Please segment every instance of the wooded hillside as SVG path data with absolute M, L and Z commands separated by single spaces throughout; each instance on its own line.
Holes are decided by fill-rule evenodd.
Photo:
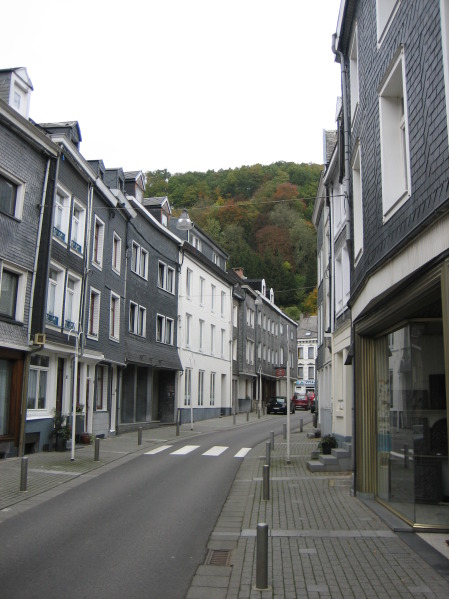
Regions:
M 316 236 L 314 227 L 310 221 L 321 171 L 321 165 L 278 162 L 267 166 L 256 165 L 226 170 L 172 174 L 165 170 L 148 172 L 146 193 L 148 197 L 168 196 L 172 207 L 178 210 L 186 208 L 192 220 L 225 249 L 230 256 L 229 267 L 243 267 L 247 278 L 265 278 L 268 288 L 274 288 L 276 304 L 283 308 L 291 317 L 297 319 L 300 311 L 314 313 L 316 304 Z

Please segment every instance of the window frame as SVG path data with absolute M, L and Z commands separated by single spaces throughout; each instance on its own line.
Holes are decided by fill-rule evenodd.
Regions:
M 402 46 L 388 69 L 378 92 L 380 145 L 381 155 L 382 204 L 384 224 L 411 197 L 411 181 L 409 135 L 406 81 L 405 56 L 404 50 Z M 399 166 L 401 170 L 398 174 Z
M 94 340 L 98 341 L 99 337 L 99 325 L 101 305 L 101 292 L 97 289 L 91 286 L 89 296 L 89 309 L 88 328 L 87 337 Z M 94 302 L 92 301 L 94 298 Z
M 70 250 L 79 256 L 83 256 L 84 252 L 85 227 L 86 219 L 86 210 L 84 205 L 75 198 L 73 200 L 71 211 L 71 219 L 70 242 Z M 76 232 L 77 232 L 76 239 L 74 239 L 74 224 L 77 223 Z M 79 211 L 81 217 L 75 217 L 75 208 Z
M 116 274 L 120 275 L 121 269 L 121 253 L 122 241 L 120 236 L 114 230 L 112 241 L 112 269 Z
M 143 338 L 146 338 L 146 308 L 131 300 L 129 300 L 128 317 L 128 329 L 129 333 L 130 333 Z
M 14 314 L 12 315 L 5 313 L 0 314 L 0 319 L 10 319 L 16 322 L 24 322 L 25 304 L 27 281 L 27 273 L 8 263 L 0 259 L 0 293 L 3 283 L 3 273 L 6 271 L 17 278 L 17 282 L 15 292 L 15 305 Z
M 92 246 L 92 257 L 91 262 L 93 266 L 102 271 L 103 263 L 104 244 L 105 234 L 105 224 L 96 214 L 94 217 L 94 222 Z
M 49 270 L 46 306 L 46 326 L 55 327 L 59 329 L 63 327 L 63 314 L 65 307 L 66 269 L 54 262 L 51 262 Z M 53 288 L 54 294 L 52 311 L 49 311 L 50 296 Z M 58 275 L 56 277 L 52 277 L 52 271 Z
M 64 318 L 63 325 L 65 330 L 78 330 L 79 320 L 79 312 L 81 300 L 81 295 L 82 281 L 80 277 L 69 271 L 68 271 L 66 276 L 65 285 L 64 310 Z M 67 304 L 69 295 L 72 296 L 71 319 L 67 319 Z M 69 281 L 73 281 L 75 288 L 69 290 Z M 71 320 L 75 315 L 77 316 L 76 320 Z
M 37 414 L 41 414 L 48 411 L 47 402 L 47 395 L 49 380 L 49 374 L 50 366 L 49 361 L 50 361 L 48 356 L 38 356 L 39 359 L 46 359 L 47 363 L 46 365 L 38 364 L 33 364 L 33 358 L 36 360 L 37 356 L 32 356 L 29 371 L 29 380 L 32 372 L 37 372 L 36 385 L 33 408 L 29 404 L 29 396 L 30 386 L 28 383 L 27 400 L 27 413 L 32 412 Z M 45 394 L 43 407 L 38 407 L 41 377 L 44 372 L 45 374 Z
M 385 37 L 398 10 L 402 0 L 376 0 L 376 13 L 377 35 L 377 39 L 378 47 L 380 47 Z
M 69 212 L 71 211 L 71 195 L 69 191 L 65 189 L 62 185 L 58 183 L 55 195 L 54 217 L 53 224 L 52 235 L 53 239 L 65 246 L 67 246 L 70 216 Z
M 14 204 L 14 210 L 10 212 L 11 211 L 3 210 L 0 206 L 0 212 L 5 215 L 14 218 L 18 220 L 22 220 L 23 215 L 24 197 L 25 199 L 26 186 L 25 182 L 16 177 L 4 169 L 0 167 L 0 177 L 8 184 L 13 187 L 15 191 Z
M 353 242 L 354 246 L 354 263 L 357 263 L 363 253 L 364 247 L 363 242 L 364 238 L 363 217 L 363 191 L 362 166 L 360 142 L 357 141 L 351 166 L 352 174 L 353 200 L 353 212 L 354 238 Z
M 120 341 L 120 301 L 120 296 L 116 293 L 111 290 L 110 295 L 109 323 L 109 337 L 112 341 L 116 342 Z

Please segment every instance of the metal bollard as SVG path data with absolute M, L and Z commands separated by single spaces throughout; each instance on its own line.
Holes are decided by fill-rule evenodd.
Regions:
M 270 466 L 266 464 L 263 467 L 263 500 L 267 501 L 270 500 Z
M 301 417 L 300 422 L 300 431 L 302 434 L 303 430 L 303 420 Z
M 271 464 L 271 443 L 272 442 L 268 441 L 266 443 L 266 464 L 269 465 Z
M 142 439 L 143 427 L 139 427 L 138 430 L 138 445 L 141 445 L 142 443 Z
M 271 446 L 274 451 L 275 444 L 274 441 L 274 431 L 272 431 L 270 432 L 271 440 Z
M 317 415 L 316 411 L 313 415 L 313 427 L 316 428 L 317 428 Z
M 27 478 L 28 462 L 28 458 L 26 457 L 22 457 L 21 460 L 21 468 L 20 487 L 20 491 L 27 491 Z
M 180 430 L 180 424 L 179 419 L 180 421 L 180 417 L 179 408 L 176 417 L 176 436 L 179 436 Z
M 247 412 L 246 417 L 246 421 L 249 422 L 249 412 Z
M 98 461 L 100 460 L 99 456 L 100 448 L 100 438 L 96 437 L 95 440 L 94 459 L 94 461 Z
M 261 411 L 262 410 L 258 409 L 258 419 L 260 419 L 261 415 Z
M 234 411 L 233 418 L 233 423 L 235 426 L 236 422 L 236 414 Z
M 268 524 L 262 523 L 257 524 L 256 553 L 256 590 L 264 590 L 268 589 Z
M 283 423 L 283 437 L 284 441 L 286 439 L 287 431 L 287 423 Z
M 409 464 L 409 449 L 407 444 L 404 444 L 404 468 L 408 468 Z

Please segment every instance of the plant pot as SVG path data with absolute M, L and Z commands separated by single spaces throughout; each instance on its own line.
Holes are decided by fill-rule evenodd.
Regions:
M 91 437 L 89 433 L 84 432 L 80 434 L 80 440 L 82 444 L 89 445 L 91 442 Z
M 329 445 L 324 445 L 322 448 L 322 454 L 326 455 L 330 455 L 332 447 Z
M 66 451 L 67 447 L 67 440 L 64 438 L 57 436 L 55 438 L 55 451 Z

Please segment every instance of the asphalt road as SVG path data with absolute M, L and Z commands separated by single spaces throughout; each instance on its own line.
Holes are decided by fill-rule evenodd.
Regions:
M 286 417 L 274 416 L 272 420 L 258 422 L 177 442 L 173 446 L 153 455 L 142 455 L 60 495 L 3 522 L 0 527 L 0 599 L 59 598 L 184 599 L 196 569 L 205 560 L 207 542 L 241 463 L 235 454 L 243 448 L 252 448 L 269 439 L 270 430 L 281 435 Z M 200 446 L 187 454 L 173 455 L 173 450 L 184 449 L 187 444 Z M 214 447 L 227 447 L 225 451 L 215 456 L 206 456 L 202 454 Z M 290 417 L 297 427 L 301 416 L 307 422 L 311 415 L 303 412 Z

